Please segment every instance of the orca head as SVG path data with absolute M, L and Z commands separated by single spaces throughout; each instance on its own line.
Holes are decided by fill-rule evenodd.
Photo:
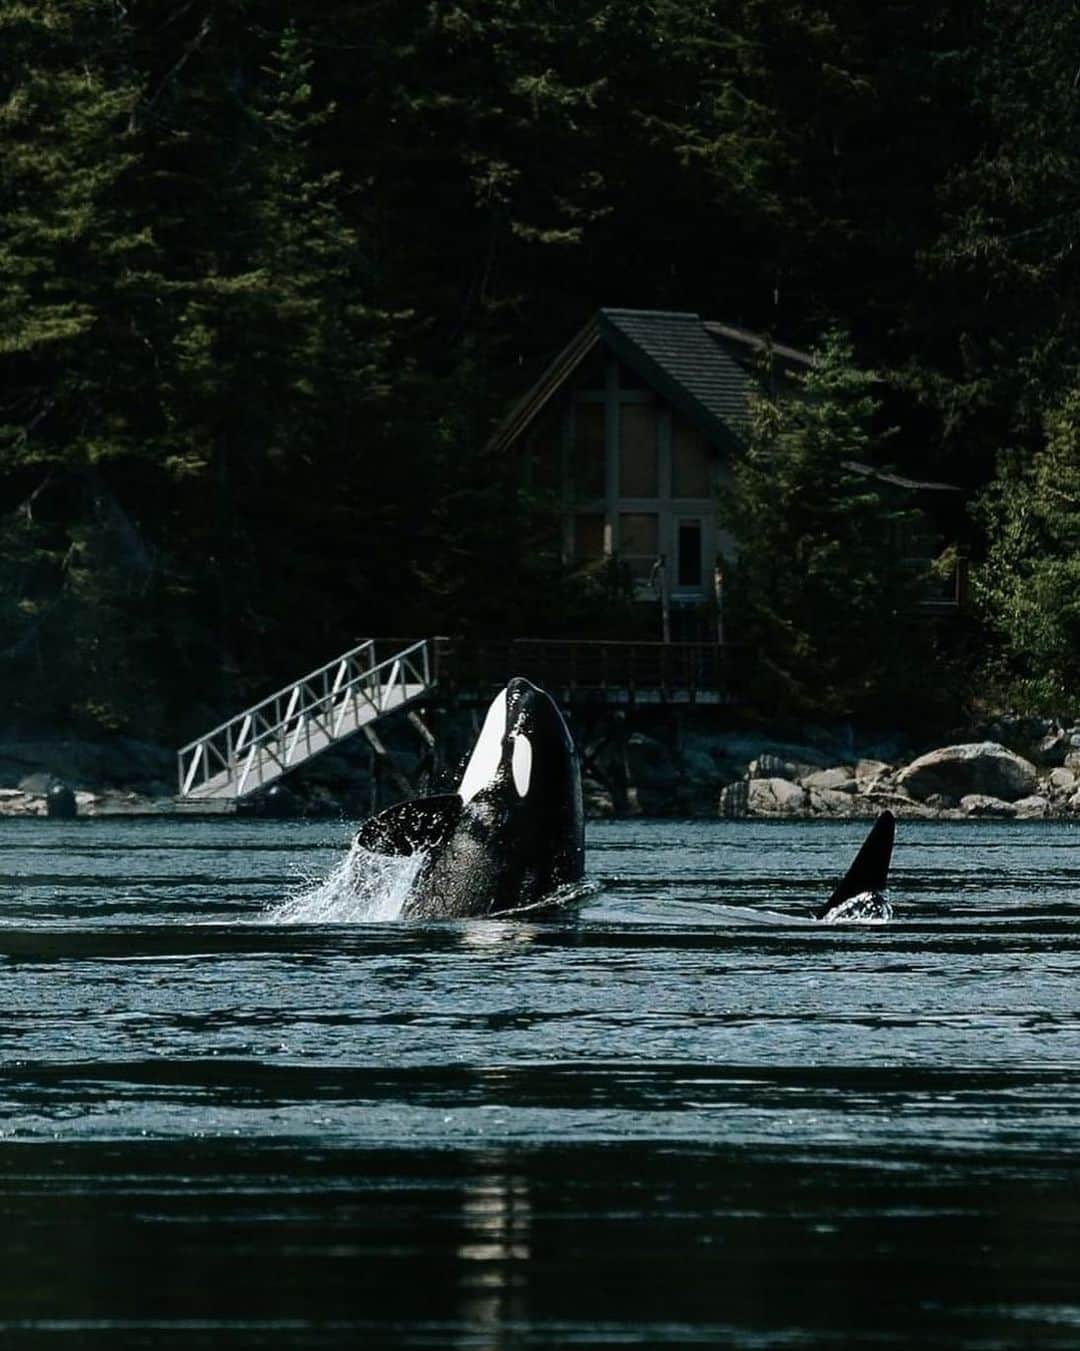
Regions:
M 576 753 L 565 721 L 550 695 L 524 678 L 514 677 L 492 701 L 457 790 L 466 806 L 482 791 L 498 790 L 523 803 L 535 794 L 556 790 L 573 776 L 576 765 Z
M 490 829 L 505 835 L 508 846 L 534 854 L 539 859 L 547 853 L 562 881 L 580 878 L 584 864 L 584 823 L 580 771 L 575 745 L 561 712 L 549 694 L 523 677 L 514 677 L 492 702 L 458 788 L 465 817 L 487 821 Z

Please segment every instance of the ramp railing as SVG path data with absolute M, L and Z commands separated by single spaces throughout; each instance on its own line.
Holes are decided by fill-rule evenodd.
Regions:
M 178 751 L 180 795 L 187 798 L 239 798 L 269 784 L 293 768 L 387 714 L 425 695 L 436 681 L 431 640 L 423 639 L 378 662 L 374 640 L 366 641 L 330 663 L 286 687 Z

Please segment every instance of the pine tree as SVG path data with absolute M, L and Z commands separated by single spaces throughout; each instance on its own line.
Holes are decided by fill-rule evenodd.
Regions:
M 0 176 L 7 186 L 0 212 L 0 360 L 5 390 L 0 400 L 0 440 L 5 466 L 6 517 L 2 533 L 3 642 L 16 692 L 12 712 L 36 719 L 116 722 L 115 693 L 127 675 L 140 684 L 139 639 L 127 605 L 143 596 L 154 564 L 134 522 L 119 505 L 109 481 L 113 465 L 137 454 L 158 420 L 154 399 L 141 397 L 154 386 L 154 353 L 148 335 L 155 327 L 153 287 L 146 282 L 157 261 L 151 233 L 128 210 L 128 188 L 138 160 L 131 118 L 141 92 L 130 64 L 122 11 L 106 0 L 44 1 L 32 5 L 6 0 L 0 7 L 0 43 L 4 46 L 6 75 L 0 101 Z
M 391 317 L 364 303 L 364 255 L 356 232 L 343 217 L 341 176 L 317 165 L 318 141 L 333 111 L 316 105 L 310 80 L 312 60 L 298 32 L 288 27 L 247 80 L 243 126 L 224 147 L 214 121 L 201 128 L 199 199 L 216 202 L 213 232 L 196 238 L 173 282 L 177 318 L 169 412 L 178 436 L 172 460 L 185 475 L 184 510 L 189 534 L 185 552 L 228 664 L 264 682 L 269 671 L 280 677 L 281 632 L 298 626 L 290 647 L 294 665 L 308 651 L 325 654 L 350 636 L 365 596 L 351 591 L 334 568 L 364 552 L 356 537 L 367 500 L 361 494 L 379 479 L 377 429 Z M 228 81 L 214 66 L 195 91 L 177 91 L 163 117 L 161 154 L 167 154 L 169 137 L 190 139 L 195 105 L 210 106 L 221 121 L 233 117 Z M 190 221 L 182 209 L 168 227 L 180 234 Z M 201 566 L 200 555 L 217 563 L 212 576 Z
M 979 508 L 990 540 L 986 558 L 974 577 L 974 595 L 998 643 L 988 673 L 999 697 L 1032 709 L 1055 712 L 1073 708 L 1080 697 L 1080 387 L 1075 382 L 1046 417 L 1043 443 L 1033 455 L 1003 454 L 997 478 L 980 499 Z
M 762 673 L 754 695 L 764 705 L 782 713 L 896 714 L 915 689 L 927 653 L 914 624 L 921 579 L 904 563 L 905 535 L 916 522 L 909 503 L 851 465 L 882 462 L 875 376 L 856 367 L 848 340 L 833 332 L 817 351 L 816 363 L 793 393 L 755 399 L 749 445 L 735 466 L 732 491 L 723 501 L 723 514 L 738 543 L 738 556 L 729 562 L 730 636 L 744 647 L 754 670 Z

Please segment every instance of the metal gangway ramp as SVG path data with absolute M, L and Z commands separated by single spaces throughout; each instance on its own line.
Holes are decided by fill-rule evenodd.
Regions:
M 238 799 L 270 784 L 309 759 L 389 714 L 424 697 L 435 686 L 434 641 L 425 638 L 377 662 L 374 640 L 368 640 L 327 665 L 298 680 L 178 751 L 180 796 L 186 800 Z

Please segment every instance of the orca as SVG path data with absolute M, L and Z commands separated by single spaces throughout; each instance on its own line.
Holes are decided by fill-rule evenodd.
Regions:
M 850 867 L 829 898 L 815 913 L 815 919 L 827 923 L 846 921 L 883 922 L 892 918 L 892 908 L 887 896 L 887 880 L 895 834 L 895 817 L 887 810 L 880 814 L 864 841 Z
M 522 677 L 513 677 L 492 702 L 456 792 L 399 803 L 373 816 L 360 827 L 353 844 L 379 855 L 425 854 L 402 911 L 402 918 L 449 918 L 491 915 L 536 905 L 561 886 L 578 881 L 584 875 L 584 819 L 580 767 L 574 742 L 559 709 L 548 693 Z

